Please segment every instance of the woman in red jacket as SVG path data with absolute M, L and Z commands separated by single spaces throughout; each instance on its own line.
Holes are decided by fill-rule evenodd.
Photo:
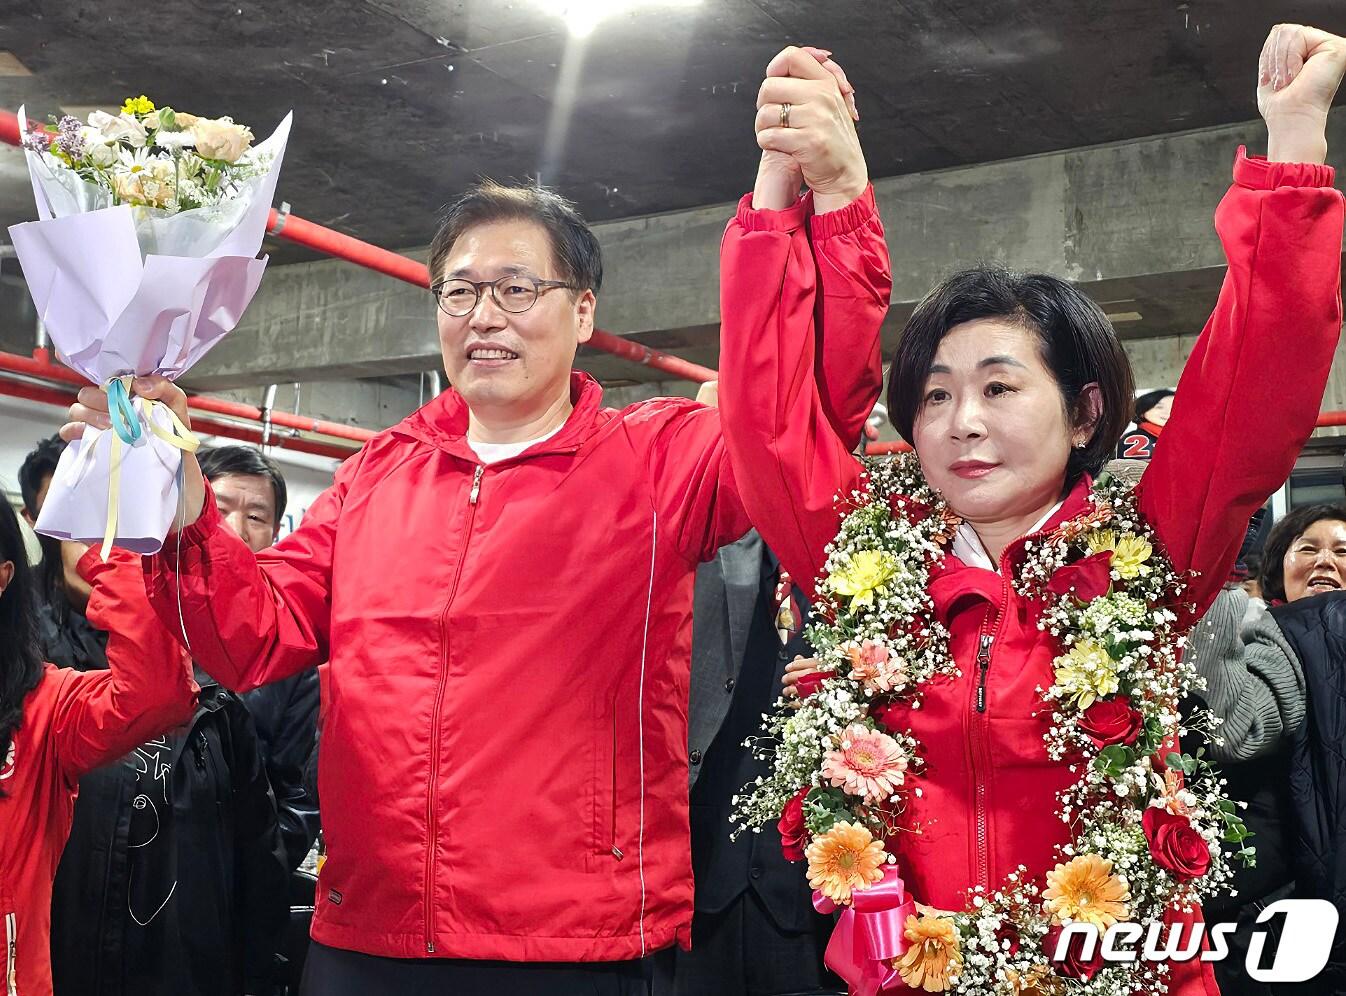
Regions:
M 7 502 L 0 502 L 0 759 L 0 915 L 3 919 L 5 973 L 0 991 L 9 996 L 51 996 L 49 937 L 52 880 L 69 832 L 79 777 L 188 718 L 197 693 L 188 659 L 154 614 L 145 595 L 140 558 L 117 552 L 104 564 L 92 550 L 79 561 L 80 575 L 94 585 L 86 615 L 96 628 L 109 630 L 108 670 L 78 672 L 43 664 L 38 654 L 33 585 L 15 512 Z
M 811 578 L 834 619 L 816 631 L 829 670 L 805 707 L 775 723 L 775 777 L 745 793 L 744 820 L 780 819 L 786 846 L 805 854 L 818 895 L 851 907 L 852 946 L 834 943 L 828 960 L 865 991 L 987 992 L 1008 978 L 1019 991 L 1217 991 L 1207 964 L 1194 960 L 1107 966 L 1061 935 L 1070 924 L 1142 928 L 1167 916 L 1173 898 L 1191 912 L 1201 881 L 1223 881 L 1220 838 L 1240 839 L 1241 823 L 1201 790 L 1203 766 L 1174 749 L 1182 632 L 1210 603 L 1234 559 L 1247 518 L 1283 480 L 1313 427 L 1339 333 L 1342 200 L 1324 163 L 1326 114 L 1346 68 L 1346 41 L 1308 28 L 1281 25 L 1264 48 L 1258 97 L 1270 138 L 1267 161 L 1237 155 L 1233 184 L 1215 218 L 1230 266 L 1216 309 L 1184 370 L 1172 417 L 1136 495 L 1093 481 L 1130 415 L 1129 365 L 1102 310 L 1063 280 L 984 267 L 956 275 L 932 292 L 910 318 L 891 370 L 887 410 L 920 457 L 895 467 L 862 466 L 821 417 L 813 376 L 815 303 L 837 292 L 836 276 L 814 261 L 783 189 L 761 181 L 730 227 L 723 246 L 721 400 L 724 428 L 742 499 L 766 540 L 796 579 Z M 845 121 L 841 95 L 804 59 L 789 50 L 771 67 L 759 98 L 758 143 L 859 199 L 867 180 L 830 171 L 820 136 Z M 882 313 L 891 285 L 883 260 L 871 257 L 847 287 L 868 286 L 867 308 Z M 1267 431 L 1249 438 L 1232 411 L 1268 411 Z

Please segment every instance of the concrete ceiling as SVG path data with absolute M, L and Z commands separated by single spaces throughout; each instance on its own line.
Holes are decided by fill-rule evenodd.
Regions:
M 705 0 L 691 8 L 657 3 L 603 21 L 586 41 L 574 40 L 541 0 L 165 0 L 150 7 L 131 0 L 4 0 L 0 31 L 0 71 L 32 75 L 0 75 L 0 105 L 45 116 L 72 107 L 110 106 L 142 91 L 160 102 L 207 115 L 231 114 L 263 136 L 290 107 L 297 119 L 278 194 L 301 216 L 387 247 L 424 245 L 433 231 L 434 210 L 476 176 L 537 177 L 575 198 L 593 221 L 684 209 L 733 199 L 751 183 L 756 156 L 750 126 L 761 68 L 784 43 L 814 42 L 832 47 L 859 90 L 863 137 L 873 176 L 889 176 L 1218 124 L 1251 118 L 1255 59 L 1266 30 L 1276 19 L 1306 19 L 1343 32 L 1346 14 L 1338 0 L 862 0 Z M 20 156 L 0 147 L 0 226 L 28 219 L 33 211 Z M 308 258 L 292 246 L 279 246 L 277 262 Z

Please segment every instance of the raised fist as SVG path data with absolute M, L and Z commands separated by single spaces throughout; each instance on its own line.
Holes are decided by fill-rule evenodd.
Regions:
M 1277 117 L 1313 116 L 1325 119 L 1346 70 L 1346 40 L 1311 27 L 1295 24 L 1278 24 L 1271 30 L 1260 56 L 1257 96 L 1259 111 L 1269 124 Z
M 855 131 L 854 89 L 826 50 L 790 47 L 778 54 L 769 65 L 758 98 L 755 125 L 758 143 L 764 152 L 754 195 L 754 206 L 779 209 L 794 201 L 801 181 L 814 192 L 815 208 L 819 213 L 839 208 L 862 194 L 868 182 L 867 170 Z

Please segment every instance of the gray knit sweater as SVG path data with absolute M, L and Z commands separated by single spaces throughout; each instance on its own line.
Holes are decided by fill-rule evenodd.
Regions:
M 1219 763 L 1246 761 L 1272 752 L 1283 737 L 1295 732 L 1305 717 L 1305 683 L 1302 667 L 1272 616 L 1239 586 L 1224 589 L 1189 638 L 1188 659 L 1206 680 L 1207 688 L 1199 694 L 1222 721 L 1209 748 L 1210 758 Z

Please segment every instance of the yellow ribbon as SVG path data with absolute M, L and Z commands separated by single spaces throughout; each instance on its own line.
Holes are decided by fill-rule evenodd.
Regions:
M 159 401 L 136 396 L 132 401 L 137 413 L 152 433 L 165 442 L 186 453 L 195 453 L 200 445 L 200 439 L 189 430 L 171 408 Z M 114 540 L 119 519 L 121 466 L 123 455 L 122 450 L 123 444 L 120 434 L 113 430 L 110 446 L 109 487 L 104 537 L 100 549 L 101 560 L 106 561 Z M 159 406 L 167 413 L 172 424 L 172 432 L 158 425 L 153 416 L 155 406 Z M 120 378 L 129 393 L 131 377 Z

